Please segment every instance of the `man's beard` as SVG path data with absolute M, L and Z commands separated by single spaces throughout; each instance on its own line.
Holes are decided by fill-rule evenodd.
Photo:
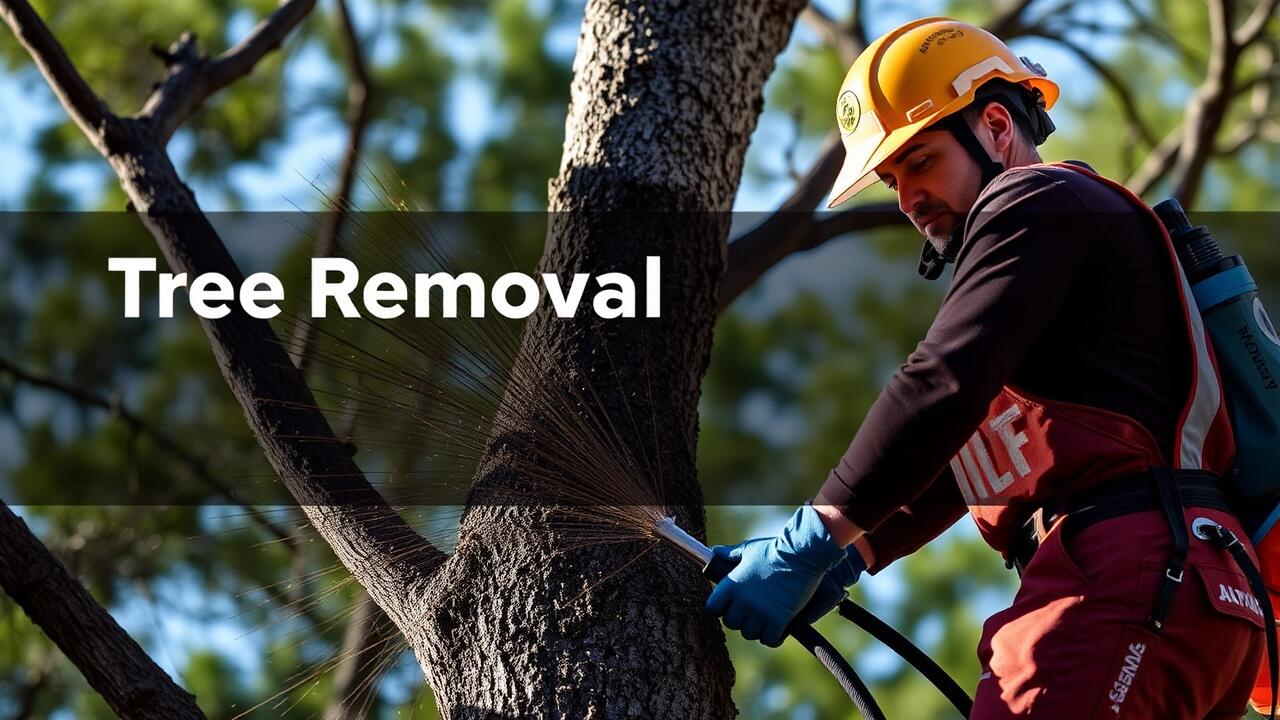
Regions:
M 945 252 L 950 240 L 952 231 L 960 220 L 950 208 L 940 205 L 934 205 L 925 207 L 911 215 L 911 220 L 921 234 L 941 253 Z M 932 216 L 936 216 L 930 226 L 921 226 L 921 221 Z M 929 227 L 932 231 L 925 229 Z
M 954 230 L 954 225 L 948 226 L 946 234 L 938 235 L 937 233 L 927 234 L 924 235 L 925 239 L 941 254 L 946 254 L 952 239 L 951 230 Z

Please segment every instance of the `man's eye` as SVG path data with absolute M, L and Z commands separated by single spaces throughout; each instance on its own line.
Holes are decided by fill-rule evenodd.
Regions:
M 929 165 L 931 158 L 930 156 L 925 156 L 912 164 L 911 169 L 916 172 L 919 172 L 923 170 Z

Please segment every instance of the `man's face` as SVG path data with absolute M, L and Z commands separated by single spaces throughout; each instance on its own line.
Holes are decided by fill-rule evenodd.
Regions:
M 927 130 L 918 134 L 891 157 L 875 168 L 884 183 L 898 194 L 900 210 L 908 216 L 918 231 L 923 235 L 941 252 L 945 248 L 952 230 L 962 223 L 975 202 L 980 188 L 980 173 L 977 165 L 950 132 L 943 130 Z

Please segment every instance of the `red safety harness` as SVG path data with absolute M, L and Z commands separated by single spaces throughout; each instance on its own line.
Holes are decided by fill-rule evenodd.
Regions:
M 1196 304 L 1167 234 L 1155 214 L 1123 186 L 1080 167 L 1063 163 L 1047 165 L 1084 174 L 1117 190 L 1150 217 L 1152 226 L 1164 238 L 1171 278 L 1176 282 L 1191 349 L 1191 390 L 1178 423 L 1172 458 L 1165 458 L 1149 431 L 1135 420 L 1124 415 L 1094 407 L 1038 397 L 1013 386 L 1006 386 L 990 405 L 988 414 L 965 445 L 950 464 L 967 505 L 986 541 L 1006 556 L 1012 536 L 1033 510 L 1048 501 L 1117 478 L 1142 474 L 1164 466 L 1175 471 L 1206 471 L 1221 476 L 1230 471 L 1234 453 L 1234 443 L 1217 369 Z
M 1110 517 L 1147 510 L 1163 510 L 1172 534 L 1172 550 L 1148 625 L 1157 633 L 1162 627 L 1173 596 L 1181 581 L 1189 542 L 1184 506 L 1198 506 L 1230 511 L 1221 480 L 1232 468 L 1235 446 L 1216 361 L 1192 293 L 1167 232 L 1154 212 L 1122 185 L 1074 164 L 1056 163 L 1032 167 L 1053 167 L 1081 173 L 1115 190 L 1143 212 L 1164 241 L 1170 276 L 1177 286 L 1191 354 L 1191 389 L 1176 427 L 1172 457 L 1165 457 L 1151 433 L 1134 418 L 1099 408 L 1040 397 L 1007 384 L 989 406 L 988 415 L 950 463 L 959 488 L 984 539 L 1021 571 L 1057 517 L 1067 516 L 1075 530 Z M 1269 629 L 1275 625 L 1270 603 L 1251 549 L 1225 527 L 1194 527 L 1195 536 L 1230 552 L 1249 581 Z M 1265 668 L 1275 698 L 1277 653 L 1275 633 L 1267 630 L 1269 664 Z

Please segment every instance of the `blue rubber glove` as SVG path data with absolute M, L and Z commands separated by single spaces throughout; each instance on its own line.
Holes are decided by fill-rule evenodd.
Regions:
M 812 624 L 838 606 L 841 600 L 847 597 L 847 589 L 855 584 L 866 569 L 866 562 L 854 546 L 850 545 L 846 548 L 845 557 L 824 577 L 808 603 L 801 611 L 798 616 L 803 623 Z
M 738 561 L 738 565 L 713 590 L 706 603 L 706 611 L 713 616 L 722 617 L 726 626 L 741 631 L 745 639 L 758 640 L 770 647 L 778 647 L 785 637 L 787 625 L 808 603 L 830 571 L 847 560 L 847 554 L 834 540 L 811 504 L 797 510 L 777 536 L 731 547 L 715 546 L 712 551 Z

